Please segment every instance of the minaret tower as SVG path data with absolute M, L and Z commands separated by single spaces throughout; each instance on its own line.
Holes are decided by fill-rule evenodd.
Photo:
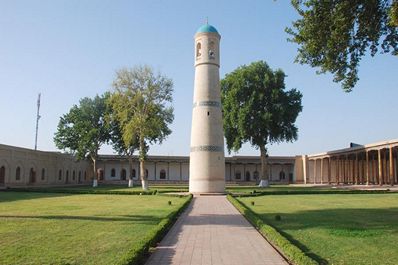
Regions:
M 199 28 L 195 35 L 195 69 L 194 92 L 191 135 L 190 162 L 190 172 L 189 191 L 192 193 L 225 193 L 225 168 L 224 145 L 224 138 L 222 114 L 221 104 L 219 71 L 220 63 L 220 56 L 219 43 L 221 37 L 215 27 L 205 24 Z

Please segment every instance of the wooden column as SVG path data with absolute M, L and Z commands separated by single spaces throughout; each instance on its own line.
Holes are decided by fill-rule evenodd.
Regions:
M 304 184 L 307 184 L 307 177 L 308 171 L 307 169 L 308 165 L 307 156 L 305 155 L 302 156 L 303 166 L 303 174 Z
M 382 154 L 383 173 L 383 184 L 389 184 L 388 174 L 388 170 L 387 165 L 388 165 L 387 160 L 387 152 L 386 150 L 382 153 L 384 153 L 384 158 Z
M 373 157 L 372 166 L 372 172 L 373 172 L 372 176 L 372 180 L 373 184 L 377 184 L 379 183 L 378 180 L 378 176 L 377 159 L 377 154 L 375 153 Z
M 389 148 L 389 169 L 390 181 L 390 185 L 394 186 L 394 173 L 393 156 L 393 151 L 391 145 Z
M 157 180 L 157 175 L 156 177 L 157 173 L 157 165 L 155 161 L 154 163 L 154 170 L 155 174 L 154 179 Z M 148 177 L 149 179 L 149 175 L 148 173 Z
M 314 159 L 314 184 L 316 184 L 316 161 L 318 160 Z
M 322 185 L 323 183 L 323 163 L 324 157 L 323 159 L 322 157 L 321 162 L 320 168 L 321 166 L 320 170 L 321 182 Z
M 168 162 L 167 165 L 167 179 L 170 180 L 169 170 L 170 166 L 170 162 Z
M 182 163 L 181 162 L 179 163 L 180 169 L 180 182 L 182 179 Z
M 381 151 L 379 148 L 378 153 L 378 165 L 379 181 L 379 185 L 383 185 L 382 170 L 382 164 L 381 155 Z
M 354 176 L 354 182 L 357 186 L 359 184 L 359 180 L 358 182 L 359 176 L 359 168 L 358 153 L 355 154 L 354 169 L 353 168 Z
M 339 156 L 336 161 L 337 167 L 336 173 L 337 171 L 336 180 L 337 184 L 340 184 L 341 178 L 341 161 Z
M 330 156 L 328 159 L 328 177 L 327 175 L 328 179 L 328 183 L 330 186 L 331 182 L 331 171 L 332 161 Z
M 346 174 L 346 166 L 347 168 L 346 164 L 347 158 L 345 155 L 342 161 L 343 163 L 343 184 L 347 183 L 346 182 L 347 175 Z

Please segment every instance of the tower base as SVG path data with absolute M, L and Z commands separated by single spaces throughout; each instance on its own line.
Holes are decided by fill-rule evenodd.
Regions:
M 212 194 L 216 194 L 214 193 L 220 194 L 224 194 L 225 192 L 225 180 L 198 180 L 190 179 L 189 186 L 189 192 L 195 194 L 199 193 L 202 194 L 207 194 L 205 193 Z

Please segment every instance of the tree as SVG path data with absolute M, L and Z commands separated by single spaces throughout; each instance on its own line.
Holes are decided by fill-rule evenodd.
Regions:
M 381 49 L 381 53 L 398 53 L 398 34 L 397 30 L 398 22 L 397 16 L 398 8 L 398 0 L 329 0 L 292 0 L 292 5 L 297 11 L 301 18 L 293 22 L 292 27 L 285 30 L 292 36 L 289 40 L 299 45 L 296 62 L 320 68 L 319 73 L 331 72 L 334 76 L 333 82 L 342 82 L 342 88 L 347 92 L 351 92 L 358 80 L 358 69 L 361 58 L 369 52 L 372 57 Z
M 268 185 L 267 156 L 268 158 L 267 145 L 273 143 L 277 143 L 285 141 L 292 141 L 297 139 L 297 128 L 294 124 L 298 115 L 302 110 L 301 100 L 303 95 L 296 89 L 285 91 L 284 79 L 285 75 L 282 70 L 272 71 L 265 61 L 259 61 L 238 68 L 231 73 L 227 74 L 221 82 L 222 101 L 224 121 L 224 128 L 228 152 L 237 151 L 241 148 L 242 144 L 248 142 L 257 149 L 260 149 L 261 163 L 261 184 Z
M 160 74 L 155 75 L 151 67 L 145 66 L 140 66 L 130 69 L 125 68 L 116 72 L 116 77 L 113 83 L 114 90 L 109 100 L 112 111 L 120 125 L 123 140 L 125 144 L 133 144 L 137 139 L 139 148 L 140 174 L 143 189 L 148 190 L 148 184 L 145 166 L 145 162 L 150 143 L 161 143 L 171 132 L 168 126 L 174 120 L 173 108 L 168 104 L 172 102 L 173 83 L 172 80 Z
M 124 155 L 128 157 L 129 164 L 129 168 L 128 187 L 133 187 L 133 178 L 132 174 L 133 162 L 133 156 L 134 152 L 138 149 L 139 145 L 139 140 L 136 134 L 132 134 L 128 133 L 123 134 L 122 127 L 114 113 L 111 111 L 108 117 L 108 123 L 110 127 L 110 140 L 115 151 L 120 155 Z M 108 104 L 110 104 L 110 108 L 118 106 L 118 102 L 119 101 L 115 100 L 117 96 L 114 96 L 108 99 Z M 123 108 L 123 106 L 119 106 L 121 111 L 129 112 L 132 110 L 127 108 Z M 113 103 L 110 99 L 114 99 Z
M 71 108 L 69 112 L 61 117 L 54 137 L 54 141 L 58 149 L 65 150 L 75 155 L 79 160 L 82 159 L 89 158 L 92 162 L 94 178 L 93 183 L 93 187 L 97 186 L 97 180 L 96 163 L 98 156 L 98 152 L 102 144 L 108 141 L 109 137 L 109 128 L 106 123 L 105 118 L 107 111 L 106 102 L 107 94 L 100 96 L 96 95 L 93 99 L 86 97 L 80 100 L 79 106 L 75 105 Z

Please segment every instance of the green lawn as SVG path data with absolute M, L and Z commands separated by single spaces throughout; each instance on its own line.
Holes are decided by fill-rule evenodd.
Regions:
M 328 195 L 291 195 L 287 196 L 279 195 L 237 198 L 257 214 L 266 222 L 275 227 L 284 235 L 312 257 L 322 264 L 397 264 L 398 258 L 397 244 L 398 240 L 398 194 L 332 194 Z M 277 221 L 275 216 L 280 214 L 281 220 Z M 253 200 L 255 205 L 250 205 Z
M 250 186 L 226 185 L 226 191 L 231 193 L 244 194 L 248 194 L 254 191 L 262 193 L 268 193 L 281 192 L 290 191 L 288 192 L 297 191 L 306 191 L 310 192 L 315 191 L 333 191 L 337 190 L 329 187 L 301 187 L 285 185 L 272 185 L 266 188 L 262 188 L 255 186 Z M 100 185 L 95 188 L 87 185 L 83 186 L 65 187 L 37 188 L 32 187 L 27 189 L 33 189 L 38 191 L 43 190 L 55 192 L 72 192 L 76 191 L 85 192 L 94 192 L 98 193 L 105 192 L 126 193 L 133 192 L 141 192 L 142 190 L 141 186 L 135 186 L 131 188 L 128 188 L 127 185 L 111 185 Z M 150 191 L 156 190 L 160 193 L 171 192 L 188 192 L 188 185 L 174 185 L 150 185 L 149 190 Z M 349 191 L 348 189 L 343 191 Z
M 163 219 L 169 214 L 181 206 L 188 198 L 158 196 L 108 195 L 84 195 L 14 192 L 0 192 L 0 264 L 113 264 L 146 235 Z M 172 206 L 168 205 L 168 200 L 172 201 Z

